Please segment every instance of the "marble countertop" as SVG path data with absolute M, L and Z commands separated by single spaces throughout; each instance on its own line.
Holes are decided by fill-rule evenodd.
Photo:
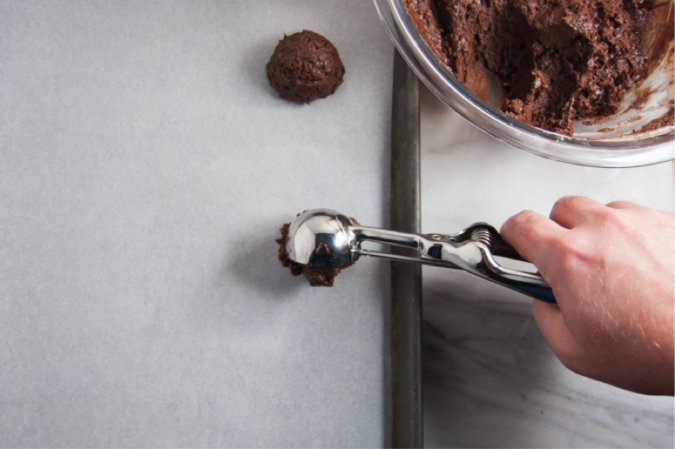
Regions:
M 102 0 L 9 0 L 0 2 L 0 324 L 0 447 L 386 447 L 390 444 L 389 351 L 389 265 L 381 260 L 366 260 L 341 274 L 334 289 L 313 289 L 281 267 L 276 259 L 277 229 L 305 208 L 328 207 L 343 211 L 370 226 L 388 226 L 389 148 L 393 47 L 370 2 L 359 0 L 199 0 L 106 1 Z M 529 299 L 459 273 L 425 268 L 424 379 L 427 446 L 558 447 L 673 447 L 673 399 L 633 395 L 575 376 L 560 365 L 541 338 L 530 316 Z M 585 194 L 602 201 L 624 199 L 673 210 L 673 164 L 626 170 L 599 170 L 554 163 L 506 146 L 475 129 L 424 90 L 422 97 L 423 231 L 453 232 L 476 220 L 497 225 L 525 207 L 545 213 L 560 195 Z M 336 45 L 347 69 L 344 83 L 333 96 L 306 106 L 279 100 L 266 82 L 264 66 L 279 38 L 305 28 L 324 34 Z
M 425 266 L 423 273 L 424 302 L 423 371 L 425 394 L 425 444 L 429 447 L 508 447 L 519 448 L 580 447 L 673 447 L 673 397 L 649 397 L 631 393 L 578 376 L 562 366 L 544 341 L 531 315 L 531 299 L 462 272 Z M 424 88 L 421 93 L 422 191 L 422 232 L 458 232 L 474 222 L 485 221 L 499 228 L 510 216 L 522 210 L 530 209 L 547 216 L 555 201 L 564 195 L 584 195 L 604 203 L 625 200 L 664 210 L 674 211 L 673 162 L 628 169 L 603 169 L 573 166 L 544 159 L 506 145 L 480 131 L 448 108 L 429 91 Z

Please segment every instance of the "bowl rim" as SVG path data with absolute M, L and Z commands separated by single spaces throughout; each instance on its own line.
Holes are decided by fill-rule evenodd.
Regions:
M 400 0 L 373 0 L 379 16 L 387 32 L 398 50 L 419 78 L 437 97 L 463 117 L 479 128 L 501 141 L 515 147 L 545 158 L 577 165 L 597 167 L 632 167 L 656 164 L 675 159 L 675 134 L 673 130 L 664 134 L 637 139 L 627 146 L 625 141 L 611 140 L 581 140 L 544 130 L 521 122 L 505 114 L 476 95 L 467 88 L 435 57 L 414 26 Z

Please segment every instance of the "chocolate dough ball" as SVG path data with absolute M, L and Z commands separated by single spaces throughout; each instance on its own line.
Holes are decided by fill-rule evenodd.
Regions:
M 338 86 L 342 83 L 345 70 L 337 50 L 329 40 L 314 32 L 308 30 L 286 36 L 280 40 L 266 66 L 267 76 L 271 86 L 278 92 L 281 98 L 297 102 L 309 103 L 318 98 L 324 98 L 334 93 Z
M 309 282 L 310 286 L 317 287 L 333 287 L 335 278 L 345 267 L 336 268 L 330 267 L 314 267 L 297 263 L 290 259 L 286 250 L 285 245 L 289 239 L 288 234 L 291 223 L 286 223 L 280 229 L 281 237 L 275 240 L 278 245 L 278 258 L 282 265 L 289 268 L 290 272 L 293 276 L 297 276 L 304 275 Z
M 286 244 L 289 240 L 289 230 L 292 223 L 285 223 L 280 229 L 281 237 L 275 240 L 278 245 L 278 258 L 283 267 L 288 267 L 293 276 L 304 275 L 309 282 L 311 286 L 333 287 L 334 283 L 335 277 L 344 269 L 352 265 L 340 267 L 316 267 L 300 264 L 290 259 L 286 250 Z M 352 222 L 359 225 L 358 221 L 350 216 Z M 308 211 L 306 210 L 301 213 L 297 214 L 298 217 Z

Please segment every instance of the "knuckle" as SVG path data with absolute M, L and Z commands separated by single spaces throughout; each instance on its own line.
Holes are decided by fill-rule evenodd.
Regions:
M 588 246 L 580 243 L 578 240 L 570 239 L 560 239 L 551 243 L 553 253 L 556 257 L 558 261 L 557 267 L 562 278 L 575 277 L 579 270 L 589 258 L 588 250 Z
M 618 218 L 618 210 L 606 207 L 597 210 L 595 214 L 596 218 L 603 222 L 608 223 L 612 222 Z
M 535 213 L 530 210 L 526 210 L 517 214 L 512 218 L 513 228 L 517 230 L 520 233 L 528 233 L 537 228 L 536 227 Z
M 603 226 L 612 228 L 614 230 L 618 231 L 622 234 L 632 234 L 635 230 L 636 226 L 628 213 L 619 209 L 606 208 L 599 214 L 599 218 L 602 222 Z
M 627 208 L 633 206 L 633 203 L 626 201 L 618 200 L 620 201 L 613 201 L 609 203 L 606 204 L 606 206 L 611 208 L 622 209 Z
M 587 200 L 586 198 L 578 196 L 564 196 L 557 201 L 554 205 L 554 210 L 558 210 L 562 209 L 564 210 L 575 209 L 579 209 Z

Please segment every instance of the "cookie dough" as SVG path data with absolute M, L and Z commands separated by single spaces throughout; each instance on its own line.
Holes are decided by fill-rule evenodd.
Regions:
M 416 28 L 436 57 L 466 86 L 487 101 L 489 73 L 497 77 L 503 94 L 498 104 L 503 112 L 525 123 L 565 135 L 573 135 L 573 120 L 590 119 L 610 115 L 616 112 L 625 93 L 635 82 L 646 74 L 646 59 L 642 52 L 641 29 L 648 10 L 640 7 L 642 0 L 483 0 L 403 0 L 408 13 Z
M 279 42 L 266 66 L 266 72 L 270 84 L 279 94 L 281 98 L 300 103 L 309 103 L 318 98 L 324 98 L 334 93 L 343 80 L 345 69 L 336 49 L 330 41 L 321 35 L 309 30 L 286 36 Z
M 286 251 L 286 243 L 289 239 L 288 234 L 290 223 L 286 223 L 280 229 L 281 237 L 275 240 L 279 246 L 278 251 L 278 258 L 283 266 L 289 268 L 290 272 L 293 276 L 297 276 L 304 275 L 309 282 L 310 286 L 332 287 L 334 284 L 334 279 L 343 269 L 349 267 L 334 268 L 314 267 L 297 263 L 290 259 Z

